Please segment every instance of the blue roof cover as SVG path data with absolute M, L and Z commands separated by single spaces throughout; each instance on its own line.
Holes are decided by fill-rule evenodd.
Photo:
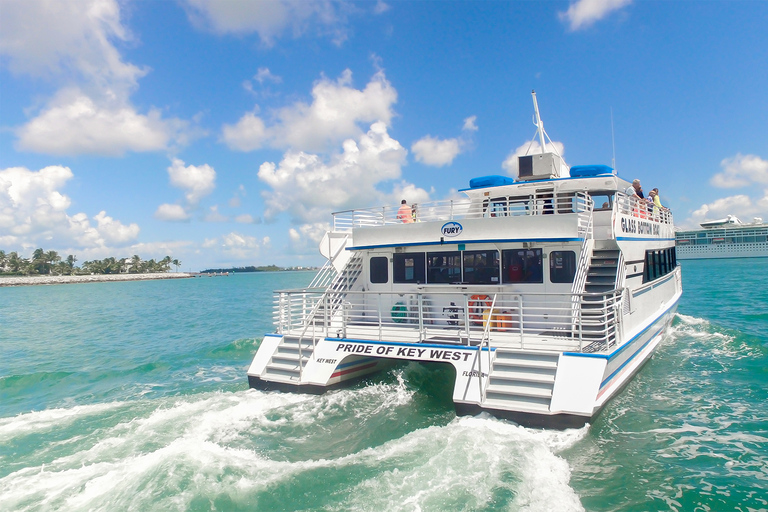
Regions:
M 514 179 L 512 177 L 497 175 L 489 175 L 491 176 L 486 176 L 474 178 L 471 179 L 469 184 L 471 189 L 505 185 L 510 185 L 514 183 Z
M 614 169 L 606 165 L 581 165 L 577 166 L 570 167 L 570 177 L 586 177 L 604 175 L 608 174 L 612 175 L 614 170 Z

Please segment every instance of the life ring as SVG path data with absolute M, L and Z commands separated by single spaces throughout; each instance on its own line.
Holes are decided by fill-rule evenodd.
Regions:
M 472 295 L 468 303 L 469 313 L 469 317 L 476 326 L 482 324 L 484 311 L 491 308 L 492 304 L 492 301 L 490 297 L 486 295 Z
M 402 323 L 406 322 L 407 310 L 407 306 L 402 302 L 398 302 L 392 307 L 391 314 L 392 320 L 396 323 Z

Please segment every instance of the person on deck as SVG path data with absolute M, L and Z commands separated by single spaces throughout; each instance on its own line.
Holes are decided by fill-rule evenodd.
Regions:
M 632 203 L 633 213 L 636 217 L 638 216 L 644 218 L 646 217 L 647 209 L 647 203 L 644 197 L 639 179 L 634 179 L 631 186 L 626 189 L 625 193 L 629 196 Z
M 407 205 L 407 200 L 403 199 L 397 213 L 397 219 L 404 223 L 413 223 L 414 221 L 412 214 L 412 210 L 410 206 Z

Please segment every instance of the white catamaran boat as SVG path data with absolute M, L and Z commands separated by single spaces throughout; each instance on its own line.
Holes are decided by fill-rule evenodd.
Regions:
M 527 426 L 578 427 L 590 421 L 648 360 L 673 319 L 682 291 L 680 270 L 676 263 L 674 227 L 669 211 L 649 211 L 624 192 L 631 184 L 603 165 L 566 167 L 559 153 L 543 153 L 519 157 L 520 178 L 493 176 L 472 179 L 464 200 L 451 200 L 419 205 L 416 217 L 395 206 L 337 212 L 319 250 L 329 260 L 308 288 L 275 292 L 275 332 L 265 336 L 247 372 L 250 387 L 317 393 L 349 383 L 400 360 L 443 363 L 456 369 L 453 399 L 458 414 L 489 413 Z M 542 149 L 547 145 L 534 94 L 535 122 Z
M 676 235 L 677 252 L 679 259 L 740 258 L 768 257 L 768 224 L 764 223 L 761 218 L 756 218 L 750 223 L 744 223 L 731 214 L 724 219 L 703 222 L 699 225 L 703 229 L 678 231 Z

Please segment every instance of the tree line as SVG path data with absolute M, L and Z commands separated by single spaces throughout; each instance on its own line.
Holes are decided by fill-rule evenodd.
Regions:
M 69 255 L 64 259 L 55 251 L 45 251 L 40 248 L 35 250 L 30 258 L 21 257 L 16 251 L 8 253 L 0 249 L 0 274 L 13 275 L 65 275 L 139 273 L 169 272 L 172 265 L 178 269 L 181 265 L 180 261 L 169 256 L 157 261 L 153 259 L 143 260 L 139 255 L 134 255 L 130 258 L 117 259 L 112 256 L 101 260 L 84 261 L 79 267 L 74 264 L 78 261 L 76 255 Z

